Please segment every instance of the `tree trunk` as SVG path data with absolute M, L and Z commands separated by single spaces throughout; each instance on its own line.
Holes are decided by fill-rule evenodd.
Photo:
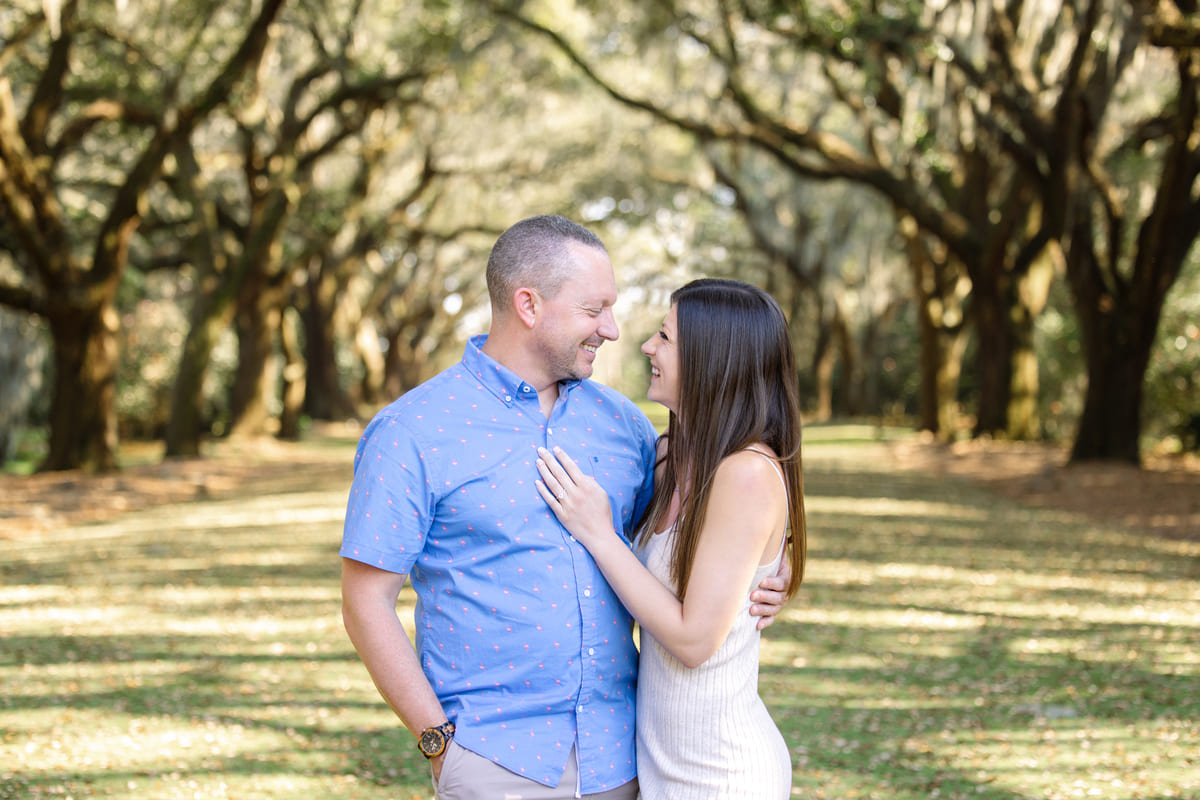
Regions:
M 239 299 L 235 320 L 239 344 L 238 350 L 239 356 L 231 394 L 231 417 L 230 436 L 251 437 L 277 432 L 269 430 L 272 421 L 271 402 L 275 396 L 274 353 L 274 336 L 279 327 L 282 311 L 283 292 L 277 288 L 256 288 L 262 279 L 257 276 L 244 286 Z
M 1141 415 L 1145 376 L 1167 292 L 1179 275 L 1189 247 L 1179 240 L 1164 241 L 1152 234 L 1156 220 L 1148 219 L 1139 238 L 1133 279 L 1121 291 L 1111 292 L 1112 284 L 1105 281 L 1090 235 L 1092 225 L 1090 215 L 1080 213 L 1067 266 L 1073 299 L 1083 336 L 1088 381 L 1084 405 L 1070 457 L 1071 461 L 1114 460 L 1140 464 Z M 1193 207 L 1191 223 L 1185 223 L 1182 216 L 1191 204 L 1184 198 L 1172 213 L 1160 207 L 1164 218 L 1179 214 L 1172 227 L 1177 233 L 1200 225 L 1200 213 Z
M 929 431 L 942 441 L 951 441 L 955 436 L 959 425 L 958 396 L 962 356 L 966 340 L 963 327 L 962 282 L 957 262 L 950 262 L 944 251 L 939 254 L 932 253 L 911 218 L 899 217 L 899 229 L 904 237 L 912 279 L 918 325 L 919 347 L 919 385 L 918 396 L 919 430 Z
M 1120 241 L 1122 231 L 1111 220 L 1093 214 L 1084 200 L 1076 208 L 1067 265 L 1073 299 L 1084 337 L 1088 382 L 1085 403 L 1070 461 L 1119 460 L 1140 464 L 1141 407 L 1144 379 L 1166 295 L 1179 276 L 1200 230 L 1200 202 L 1193 189 L 1200 167 L 1200 55 L 1185 49 L 1177 53 L 1179 88 L 1165 148 L 1152 208 L 1139 228 L 1131 267 L 1124 275 L 1117 267 L 1122 250 L 1111 243 Z M 1096 238 L 1107 239 L 1107 264 L 1102 266 Z M 1096 231 L 1102 220 L 1111 229 Z
M 976 364 L 977 376 L 977 392 L 975 436 L 1003 437 L 1007 429 L 1007 412 L 1011 388 L 1012 346 L 1010 339 L 1009 309 L 1000 286 L 983 284 L 976 281 L 973 292 L 973 317 L 976 334 L 977 354 Z
M 39 467 L 39 472 L 81 468 L 92 473 L 116 470 L 116 453 L 118 442 L 115 408 L 118 314 L 109 299 L 93 309 L 71 309 L 47 317 L 53 341 L 54 387 L 50 412 L 50 438 L 47 456 Z
M 1154 304 L 1151 312 L 1144 311 L 1135 325 L 1136 316 L 1123 295 L 1113 295 L 1104 282 L 1093 243 L 1091 215 L 1083 209 L 1078 218 L 1068 261 L 1068 274 L 1082 333 L 1088 380 L 1083 409 L 1070 457 L 1072 461 L 1111 460 L 1140 463 L 1139 443 L 1144 374 L 1148 362 L 1161 304 Z M 1151 330 L 1148 337 L 1138 328 Z
M 301 324 L 294 309 L 289 308 L 282 314 L 279 335 L 284 364 L 282 372 L 283 386 L 279 434 L 279 439 L 296 440 L 300 439 L 300 422 L 305 394 L 305 379 L 306 367 L 300 350 L 298 330 Z
M 961 418 L 958 395 L 962 370 L 962 360 L 966 348 L 967 338 L 962 326 L 950 326 L 939 329 L 937 339 L 938 346 L 940 351 L 938 369 L 934 378 L 937 385 L 937 409 L 938 439 L 942 441 L 951 441 L 956 438 Z
M 234 316 L 235 327 L 238 335 L 238 362 L 230 395 L 230 436 L 251 437 L 278 432 L 268 430 L 272 419 L 270 405 L 274 396 L 275 377 L 272 373 L 275 335 L 287 300 L 286 284 L 291 274 L 281 266 L 282 248 L 280 237 L 284 222 L 292 207 L 288 191 L 277 188 L 255 200 L 237 271 L 244 276 L 237 288 Z
M 384 356 L 384 388 L 386 397 L 397 398 L 411 387 L 406 378 L 403 361 L 399 352 L 401 335 L 399 331 L 393 330 L 387 332 L 387 340 L 388 346 Z
M 1015 440 L 1035 440 L 1042 436 L 1039 403 L 1040 381 L 1038 360 L 1034 340 L 1036 319 L 1044 311 L 1057 266 L 1064 264 L 1064 257 L 1058 242 L 1051 242 L 1015 282 L 1014 296 L 1010 298 L 1011 340 L 1013 344 L 1011 374 L 1011 390 L 1007 412 L 1007 436 Z
M 428 378 L 433 367 L 443 353 L 443 342 L 453 339 L 454 318 L 441 314 L 439 305 L 427 298 L 420 304 L 410 308 L 397 328 L 387 331 L 388 348 L 385 360 L 385 385 L 389 397 L 396 397 Z
M 1005 413 L 1006 425 L 1004 429 L 1007 438 L 1013 440 L 1035 440 L 1041 436 L 1040 417 L 1038 407 L 1039 377 L 1038 362 L 1034 344 L 1034 312 L 1027 304 L 1014 302 L 1010 307 L 1010 326 L 1008 338 L 1011 343 L 1008 403 Z
M 420 325 L 416 334 L 409 328 L 402 328 L 388 333 L 388 348 L 385 358 L 385 383 L 387 397 L 397 397 L 417 385 L 428 376 L 424 375 L 428 355 L 421 352 L 414 344 L 414 339 L 419 342 L 422 335 L 420 331 L 426 326 Z
M 879 342 L 880 320 L 872 318 L 866 325 L 861 340 L 861 358 L 862 368 L 859 372 L 858 389 L 862 412 L 869 416 L 879 417 L 883 414 L 880 377 L 882 368 L 878 354 Z
M 359 398 L 362 403 L 373 406 L 388 400 L 386 393 L 386 362 L 379 343 L 379 333 L 374 321 L 370 319 L 363 319 L 359 324 L 355 338 L 355 348 L 363 367 L 363 376 L 360 386 Z
M 1112 315 L 1097 314 L 1095 319 L 1084 325 L 1084 333 L 1088 381 L 1084 405 L 1070 458 L 1073 462 L 1089 460 L 1113 460 L 1140 464 L 1139 438 L 1144 375 L 1150 349 L 1131 342 L 1130 332 Z
M 832 339 L 832 324 L 822 319 L 814 347 L 812 370 L 815 382 L 815 406 L 813 410 L 813 420 L 822 422 L 830 420 L 833 415 L 833 374 L 836 363 L 836 354 Z
M 341 383 L 338 373 L 333 315 L 334 297 L 332 292 L 328 291 L 320 274 L 313 275 L 311 271 L 307 285 L 307 301 L 302 314 L 304 330 L 304 358 L 306 362 L 304 404 L 305 410 L 313 419 L 334 420 L 354 414 L 354 406 Z
M 919 351 L 918 422 L 918 430 L 931 432 L 941 438 L 946 438 L 950 432 L 941 422 L 940 416 L 941 399 L 939 375 L 939 367 L 942 361 L 937 329 L 929 305 L 918 298 L 916 309 L 918 325 Z
M 1026 440 L 1040 437 L 1040 425 L 1037 404 L 1039 383 L 1037 357 L 1034 348 L 1034 309 L 1010 291 L 999 293 L 982 290 L 977 286 L 973 296 L 978 349 L 977 367 L 978 389 L 976 436 L 990 436 L 1015 440 Z
M 918 309 L 920 345 L 919 430 L 931 431 L 939 441 L 953 441 L 959 426 L 958 393 L 966 338 L 961 325 L 947 325 L 934 320 L 941 306 L 932 302 L 919 302 Z
M 204 432 L 204 384 L 211 361 L 212 352 L 221 334 L 229 324 L 230 314 L 204 308 L 209 305 L 203 296 L 198 298 L 187 336 L 184 343 L 177 374 L 172 389 L 170 414 L 164 438 L 166 457 L 193 457 L 200 454 L 200 445 Z
M 854 340 L 840 306 L 835 306 L 834 335 L 841 355 L 842 369 L 839 382 L 840 392 L 840 404 L 836 404 L 840 411 L 840 416 L 854 417 L 861 414 L 861 397 L 859 392 L 861 372 L 860 361 Z

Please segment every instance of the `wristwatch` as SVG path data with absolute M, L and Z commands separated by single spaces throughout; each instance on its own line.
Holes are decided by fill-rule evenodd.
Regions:
M 455 733 L 455 725 L 452 721 L 448 721 L 442 725 L 428 728 L 422 731 L 419 737 L 419 748 L 424 756 L 429 759 L 442 755 Z

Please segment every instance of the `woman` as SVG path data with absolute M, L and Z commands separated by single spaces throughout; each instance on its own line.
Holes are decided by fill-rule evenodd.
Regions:
M 757 287 L 731 280 L 701 279 L 677 289 L 661 329 L 641 346 L 651 365 L 650 399 L 670 409 L 668 431 L 659 441 L 655 492 L 640 525 L 635 554 L 615 531 L 607 495 L 565 452 L 540 450 L 538 490 L 566 529 L 589 550 L 623 603 L 641 625 L 641 644 L 637 704 L 637 758 L 641 797 L 668 800 L 711 798 L 785 798 L 790 795 L 791 767 L 788 748 L 757 693 L 759 630 L 747 611 L 749 590 L 783 563 L 790 565 L 789 597 L 802 581 L 807 550 L 801 467 L 801 429 L 794 360 L 785 316 L 772 298 Z

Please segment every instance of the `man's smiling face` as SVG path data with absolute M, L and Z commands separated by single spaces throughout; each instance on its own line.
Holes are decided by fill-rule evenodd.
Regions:
M 537 326 L 538 348 L 550 378 L 555 381 L 589 378 L 592 374 L 597 348 L 606 341 L 615 341 L 620 335 L 612 310 L 618 296 L 615 278 L 610 260 L 603 250 L 573 243 L 569 248 L 577 263 L 570 277 L 552 298 L 542 297 L 542 317 Z

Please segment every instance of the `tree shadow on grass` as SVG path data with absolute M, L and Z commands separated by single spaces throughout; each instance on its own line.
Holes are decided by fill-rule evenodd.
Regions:
M 825 471 L 819 458 L 809 458 L 806 474 L 810 559 L 801 593 L 767 633 L 760 687 L 797 755 L 798 784 L 807 796 L 958 797 L 1066 796 L 1076 790 L 1102 797 L 1179 796 L 1196 788 L 1194 752 L 1200 752 L 1200 598 L 1194 563 L 1173 556 L 1174 546 L 1068 514 L 1026 508 L 958 480 L 889 473 L 885 466 L 843 461 Z
M 1199 744 L 1200 589 L 1191 567 L 1137 536 L 1093 526 L 1071 516 L 1026 509 L 954 480 L 892 474 L 882 465 L 843 462 L 823 470 L 819 452 L 807 465 L 811 559 L 805 585 L 766 636 L 760 686 L 793 750 L 798 793 L 807 797 L 976 798 L 1066 797 L 1068 783 L 1091 781 L 1090 760 L 1117 764 L 1114 774 L 1148 796 L 1184 795 L 1188 749 Z M 167 507 L 34 540 L 0 542 L 0 616 L 6 635 L 0 665 L 0 721 L 11 733 L 6 753 L 33 752 L 20 778 L 0 767 L 0 798 L 105 793 L 171 797 L 181 781 L 214 782 L 226 776 L 241 789 L 282 776 L 322 787 L 254 796 L 428 797 L 428 767 L 372 686 L 338 621 L 337 555 L 345 493 L 339 490 Z M 38 750 L 59 735 L 65 747 L 98 748 L 118 734 L 146 752 L 111 756 L 109 765 L 64 768 Z M 218 752 L 148 751 L 153 736 L 215 737 Z M 1163 778 L 1140 778 L 1152 756 Z
M 1121 763 L 1131 774 L 1174 762 L 1182 772 L 1196 743 L 1196 721 L 1200 716 L 1200 686 L 1195 673 L 1168 674 L 1152 663 L 1090 661 L 1071 653 L 1050 652 L 1032 657 L 1025 652 L 1028 621 L 989 617 L 976 629 L 947 630 L 867 624 L 775 623 L 770 638 L 798 642 L 786 652 L 795 659 L 763 663 L 759 687 L 797 757 L 798 786 L 810 786 L 802 776 L 806 769 L 867 797 L 1045 797 L 1031 786 L 1039 783 L 1063 786 L 1093 780 L 1093 770 L 1079 764 Z M 1140 642 L 1144 632 L 1129 624 L 1057 629 L 1067 641 L 1082 631 L 1106 641 Z M 870 619 L 879 609 L 862 607 L 862 619 Z M 1039 777 L 1047 769 L 1058 769 L 1057 777 Z M 1092 796 L 1128 796 L 1094 791 Z M 1147 743 L 1158 734 L 1162 744 Z
M 84 797 L 102 794 L 142 798 L 181 797 L 379 797 L 400 798 L 432 797 L 428 763 L 422 758 L 398 758 L 394 755 L 412 747 L 412 742 L 395 731 L 361 728 L 332 731 L 300 728 L 290 727 L 275 745 L 237 754 L 196 754 L 164 764 L 145 763 L 123 768 L 101 764 L 9 775 L 0 783 L 0 798 Z M 219 722 L 242 725 L 236 716 Z M 92 763 L 103 762 L 102 755 L 89 759 Z

